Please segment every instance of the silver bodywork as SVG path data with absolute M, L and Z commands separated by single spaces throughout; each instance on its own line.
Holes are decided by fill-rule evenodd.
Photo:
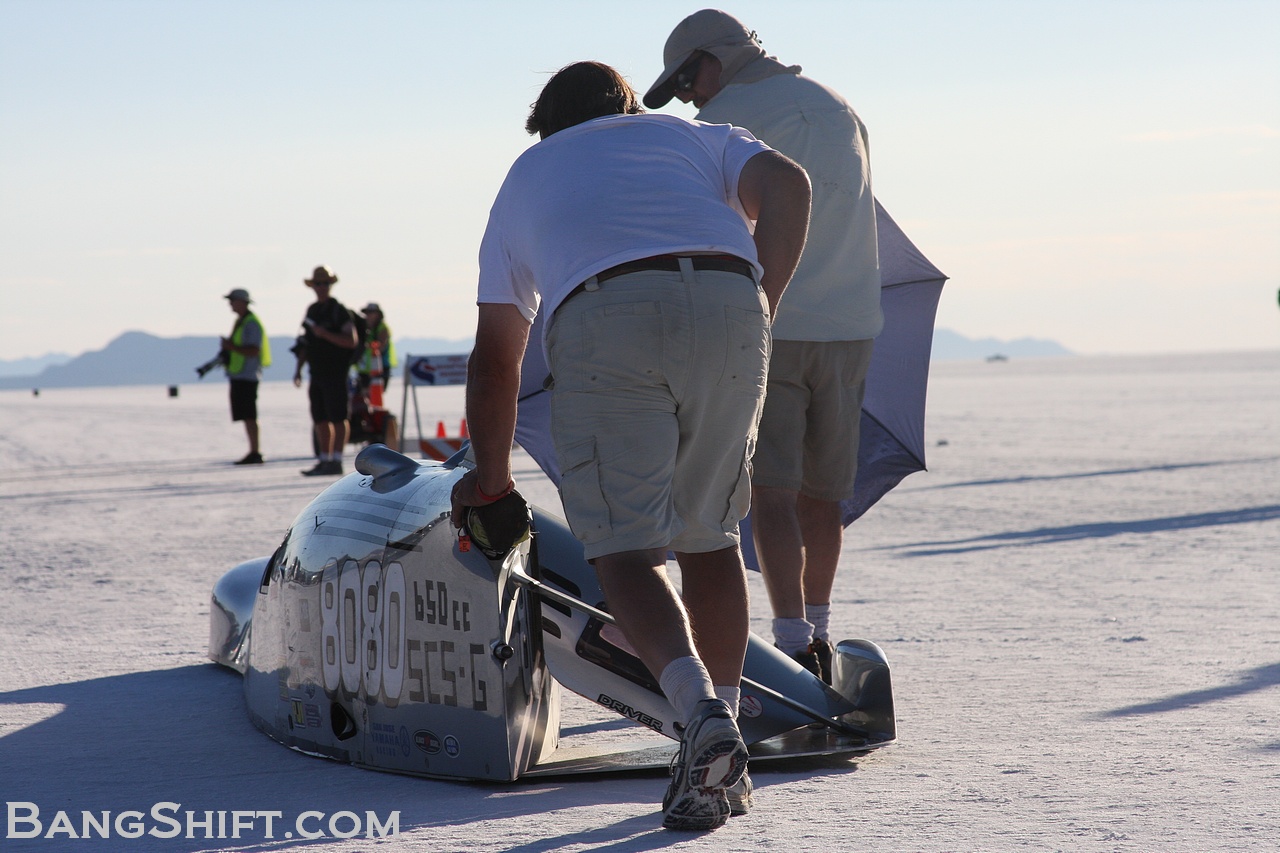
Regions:
M 560 518 L 534 509 L 535 535 L 496 561 L 463 546 L 449 522 L 450 489 L 463 471 L 453 463 L 422 463 L 375 444 L 357 457 L 357 472 L 338 481 L 301 511 L 273 556 L 244 562 L 219 579 L 212 593 L 210 658 L 243 674 L 247 706 L 254 725 L 289 747 L 365 767 L 435 777 L 493 780 L 666 764 L 674 745 L 631 752 L 558 751 L 560 684 L 667 737 L 676 738 L 673 711 L 649 674 L 613 628 L 591 566 L 584 561 L 580 547 Z M 838 644 L 833 690 L 768 644 L 752 635 L 745 668 L 740 726 L 755 758 L 867 751 L 896 739 L 888 665 L 880 648 L 864 640 Z

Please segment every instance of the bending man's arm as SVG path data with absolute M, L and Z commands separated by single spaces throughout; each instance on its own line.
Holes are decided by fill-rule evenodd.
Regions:
M 510 457 L 514 438 L 522 361 L 530 330 L 530 324 L 513 304 L 480 303 L 475 346 L 469 360 L 466 393 L 467 420 L 476 468 L 460 479 L 453 492 L 453 518 L 455 525 L 461 523 L 462 507 L 484 505 L 492 502 L 481 495 L 497 496 L 505 493 L 512 481 Z
M 747 161 L 739 177 L 739 198 L 748 216 L 757 221 L 754 236 L 759 260 L 765 271 L 761 284 L 769 302 L 771 314 L 776 314 L 777 306 L 800 260 L 807 236 L 811 202 L 811 185 L 803 168 L 777 151 L 767 151 L 756 155 Z

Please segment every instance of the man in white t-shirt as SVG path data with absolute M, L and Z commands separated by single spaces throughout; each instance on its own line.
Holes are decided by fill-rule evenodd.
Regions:
M 641 114 L 638 97 L 617 71 L 601 63 L 580 62 L 560 70 L 542 90 L 525 127 L 542 139 L 516 160 L 495 200 L 480 251 L 479 319 L 467 384 L 467 414 L 476 465 L 454 489 L 455 525 L 468 506 L 482 506 L 508 495 L 521 361 L 535 315 L 546 311 L 545 353 L 553 377 L 551 427 L 562 475 L 561 492 L 567 519 L 596 570 L 611 614 L 684 723 L 680 755 L 664 803 L 664 827 L 691 830 L 713 830 L 749 804 L 745 748 L 735 722 L 748 632 L 748 599 L 737 526 L 750 505 L 749 468 L 767 371 L 769 319 L 801 254 L 807 229 L 810 189 L 804 170 L 739 128 Z M 675 551 L 682 570 L 683 602 L 666 578 L 667 551 Z
M 812 218 L 804 254 L 773 324 L 773 350 L 753 472 L 752 525 L 757 555 L 773 607 L 775 644 L 829 683 L 832 649 L 828 634 L 831 594 L 843 542 L 842 500 L 852 497 L 856 475 L 862 400 L 873 340 L 882 330 L 877 236 L 866 127 L 842 96 L 765 54 L 754 34 L 737 19 L 719 10 L 705 9 L 688 16 L 674 29 L 664 48 L 664 70 L 643 101 L 656 110 L 674 97 L 699 107 L 698 120 L 739 125 L 804 167 L 813 184 Z

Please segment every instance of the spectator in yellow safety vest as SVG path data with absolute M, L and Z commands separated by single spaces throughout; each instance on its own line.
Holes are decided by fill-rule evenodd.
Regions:
M 256 400 L 263 368 L 270 365 L 269 341 L 258 318 L 249 309 L 251 298 L 245 289 L 235 289 L 225 295 L 236 318 L 230 336 L 221 338 L 221 349 L 230 386 L 231 420 L 244 422 L 249 445 L 249 453 L 234 464 L 240 465 L 260 464 L 264 461 L 260 451 Z
M 365 391 L 369 387 L 375 363 L 373 343 L 377 342 L 383 387 L 388 389 L 393 369 L 397 364 L 391 330 L 385 321 L 385 317 L 378 303 L 370 302 L 362 310 L 366 323 L 367 332 L 365 349 L 357 366 L 357 372 L 361 389 Z

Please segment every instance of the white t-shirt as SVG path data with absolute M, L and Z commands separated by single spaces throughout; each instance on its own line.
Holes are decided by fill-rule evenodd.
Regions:
M 513 164 L 494 202 L 480 250 L 479 303 L 514 304 L 531 323 L 541 309 L 551 313 L 576 286 L 595 274 L 625 262 L 661 254 L 703 252 L 731 254 L 747 260 L 762 274 L 748 221 L 738 198 L 738 177 L 748 159 L 770 149 L 741 128 L 691 121 L 672 116 L 646 114 L 635 116 L 615 115 L 594 119 L 556 133 L 528 149 Z
M 813 190 L 811 221 L 804 254 L 778 307 L 772 329 L 774 339 L 816 341 L 873 339 L 882 329 L 878 249 L 867 130 L 850 105 L 837 93 L 808 78 L 783 72 L 752 83 L 727 85 L 702 108 L 697 117 L 704 121 L 727 122 L 744 127 L 765 143 L 799 163 L 808 172 Z

